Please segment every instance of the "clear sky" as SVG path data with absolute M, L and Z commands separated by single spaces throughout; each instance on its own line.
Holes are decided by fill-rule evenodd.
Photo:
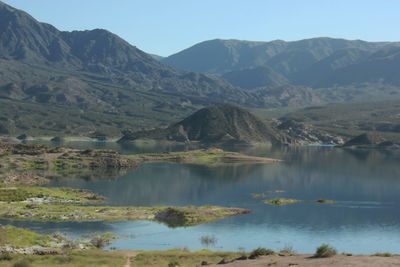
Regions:
M 3 2 L 29 13 L 39 21 L 50 23 L 59 29 L 68 31 L 101 28 L 111 31 L 146 52 L 166 56 L 177 52 L 202 41 L 218 38 L 225 39 L 236 39 L 258 41 L 268 41 L 279 39 L 290 41 L 321 36 L 350 39 L 360 39 L 370 41 L 400 41 L 400 0 L 239 0 L 56 0 L 3 0 Z

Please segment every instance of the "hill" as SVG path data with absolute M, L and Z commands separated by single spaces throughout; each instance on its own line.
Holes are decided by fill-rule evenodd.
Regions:
M 281 143 L 283 138 L 268 125 L 245 109 L 225 104 L 201 109 L 183 120 L 164 129 L 157 129 L 149 131 L 131 132 L 126 132 L 123 138 L 119 142 L 125 142 L 140 139 L 145 139 L 168 140 L 181 142 L 222 143 Z

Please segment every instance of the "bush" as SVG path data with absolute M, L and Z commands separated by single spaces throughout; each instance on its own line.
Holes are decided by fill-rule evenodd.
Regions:
M 295 254 L 296 252 L 293 248 L 292 246 L 287 244 L 288 245 L 283 246 L 285 247 L 280 251 L 280 253 L 291 254 Z
M 260 248 L 258 248 L 254 250 L 250 253 L 250 257 L 253 258 L 265 255 L 270 255 L 274 254 L 274 250 L 273 252 L 272 250 L 259 247 Z
M 336 249 L 335 249 L 330 246 L 326 244 L 324 244 L 317 248 L 315 255 L 314 253 L 314 257 L 317 258 L 324 258 L 331 257 L 337 254 L 337 253 Z
M 107 245 L 109 245 L 111 244 L 113 239 L 116 239 L 116 237 L 114 237 L 112 233 L 107 233 L 103 234 L 97 234 L 90 240 L 90 244 L 97 248 L 103 248 Z
M 180 264 L 176 261 L 171 261 L 168 265 L 168 267 L 173 267 L 180 266 Z
M 12 255 L 9 253 L 2 253 L 4 254 L 0 254 L 0 261 L 11 261 L 12 259 Z

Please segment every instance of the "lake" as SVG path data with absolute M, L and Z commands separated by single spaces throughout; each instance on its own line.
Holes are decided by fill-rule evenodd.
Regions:
M 13 222 L 14 225 L 26 227 L 43 233 L 64 232 L 71 237 L 78 237 L 91 232 L 112 232 L 121 238 L 111 245 L 119 249 L 132 249 L 159 250 L 188 247 L 191 251 L 204 248 L 231 251 L 244 250 L 249 251 L 260 246 L 278 251 L 286 247 L 292 248 L 299 253 L 314 253 L 316 248 L 323 243 L 328 243 L 341 252 L 369 254 L 386 251 L 398 254 L 400 250 L 400 151 L 362 150 L 350 150 L 331 147 L 299 147 L 248 147 L 230 148 L 250 155 L 263 156 L 282 159 L 282 163 L 262 164 L 234 164 L 214 166 L 204 166 L 192 164 L 162 163 L 148 163 L 134 171 L 118 176 L 99 175 L 88 178 L 59 179 L 46 186 L 61 186 L 89 189 L 106 197 L 109 205 L 130 205 L 147 206 L 170 205 L 184 206 L 189 205 L 214 205 L 245 208 L 253 210 L 251 214 L 232 217 L 211 223 L 187 228 L 169 228 L 162 224 L 145 221 L 109 223 L 102 222 L 64 223 Z M 90 143 L 80 142 L 69 144 L 73 147 L 112 148 L 125 154 L 155 151 L 171 151 L 184 150 L 184 146 L 177 147 L 148 145 L 143 147 L 133 146 L 121 146 L 115 143 Z M 273 206 L 265 204 L 263 199 L 254 199 L 251 193 L 263 193 L 267 199 L 281 197 L 305 200 L 327 199 L 336 200 L 337 204 L 321 204 L 313 202 L 304 202 L 283 206 Z M 217 241 L 208 247 L 199 240 L 203 236 L 213 236 Z

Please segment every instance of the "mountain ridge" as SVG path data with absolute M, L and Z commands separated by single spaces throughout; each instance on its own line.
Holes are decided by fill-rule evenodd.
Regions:
M 400 76 L 398 71 L 389 77 L 377 68 L 372 67 L 375 62 L 370 63 L 371 67 L 366 69 L 372 69 L 368 75 L 361 75 L 365 68 L 363 64 L 369 64 L 369 57 L 387 51 L 395 50 L 400 46 L 400 42 L 368 42 L 360 40 L 350 40 L 321 37 L 287 42 L 280 40 L 265 42 L 258 42 L 238 40 L 229 40 L 217 39 L 201 42 L 161 60 L 165 63 L 180 70 L 188 70 L 218 75 L 235 85 L 246 89 L 287 84 L 298 86 L 310 86 L 316 89 L 331 87 L 338 85 L 352 85 L 365 82 L 377 82 L 386 79 L 389 85 L 397 84 L 396 76 Z M 346 77 L 347 67 L 358 73 L 357 77 Z M 399 59 L 395 58 L 391 60 L 395 66 L 400 63 Z M 269 69 L 262 73 L 259 68 Z M 386 64 L 393 64 L 387 60 Z

